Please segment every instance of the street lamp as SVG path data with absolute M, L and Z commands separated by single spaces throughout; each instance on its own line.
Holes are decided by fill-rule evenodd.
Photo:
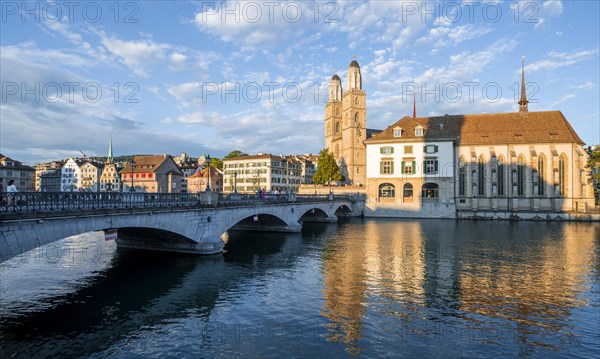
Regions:
M 238 171 L 234 170 L 234 181 L 233 192 L 236 193 L 237 193 L 237 172 Z
M 211 191 L 210 186 L 210 165 L 211 159 L 210 155 L 205 155 L 207 167 L 208 173 L 208 181 L 206 189 L 206 191 Z
M 130 192 L 135 192 L 134 183 L 134 169 L 136 166 L 136 164 L 134 160 L 132 159 L 129 164 L 130 164 L 131 168 L 131 183 Z

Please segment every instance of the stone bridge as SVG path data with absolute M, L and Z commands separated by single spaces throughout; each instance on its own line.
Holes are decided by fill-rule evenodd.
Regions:
M 33 249 L 73 235 L 102 230 L 109 234 L 117 230 L 117 242 L 118 246 L 202 254 L 214 254 L 222 252 L 224 247 L 222 235 L 230 229 L 245 230 L 299 232 L 304 222 L 335 222 L 339 216 L 351 216 L 362 215 L 364 208 L 364 198 L 360 195 L 331 196 L 272 195 L 262 199 L 236 194 L 221 197 L 216 193 L 205 193 L 195 194 L 96 193 L 18 193 L 0 208 L 0 262 L 4 261 Z

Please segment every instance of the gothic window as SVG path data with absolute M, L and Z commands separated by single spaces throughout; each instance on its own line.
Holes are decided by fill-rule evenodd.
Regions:
M 485 164 L 483 156 L 481 156 L 478 161 L 478 195 L 480 196 L 484 196 L 485 194 Z
M 503 159 L 501 156 L 498 161 L 498 173 L 497 177 L 498 193 L 499 196 L 504 196 L 504 188 L 505 168 L 505 167 Z
M 566 170 L 567 160 L 565 155 L 564 154 L 560 156 L 559 161 L 559 192 L 561 196 L 565 196 L 566 194 L 566 179 L 567 181 Z
M 355 106 L 357 106 L 358 108 L 359 104 L 359 100 L 357 97 L 355 100 Z
M 458 191 L 460 196 L 464 196 L 466 193 L 466 173 L 465 175 L 466 169 L 466 165 L 464 161 L 464 158 L 460 157 L 462 158 L 459 161 L 459 187 Z
M 337 122 L 335 124 L 335 132 L 336 134 L 340 133 L 340 124 L 341 123 Z
M 540 156 L 538 159 L 538 193 L 536 193 L 540 196 L 544 196 L 545 192 L 545 165 L 544 156 Z
M 517 195 L 520 196 L 524 196 L 525 192 L 525 162 L 522 156 L 520 156 L 517 163 Z
M 356 124 L 358 121 L 358 113 L 355 113 L 354 118 L 354 123 Z

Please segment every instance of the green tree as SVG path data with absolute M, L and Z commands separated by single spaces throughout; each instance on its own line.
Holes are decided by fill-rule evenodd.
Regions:
M 345 179 L 341 172 L 339 165 L 337 164 L 333 154 L 328 151 L 328 149 L 324 149 L 319 152 L 319 157 L 317 165 L 317 170 L 313 177 L 313 182 L 317 184 L 330 184 L 333 182 L 344 181 Z
M 221 159 L 214 157 L 216 158 L 211 158 L 211 162 L 210 165 L 215 168 L 221 170 L 223 170 L 223 162 Z
M 596 184 L 600 183 L 600 146 L 596 146 L 592 151 L 592 147 L 588 148 L 589 158 L 587 165 L 588 168 L 591 168 L 592 172 L 592 179 Z
M 247 156 L 249 155 L 238 150 L 234 150 L 229 153 L 229 154 L 224 157 L 224 159 L 228 159 L 236 157 Z

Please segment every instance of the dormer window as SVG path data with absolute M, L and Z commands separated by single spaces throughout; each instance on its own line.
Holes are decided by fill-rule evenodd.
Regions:
M 402 133 L 402 128 L 398 127 L 395 127 L 393 130 L 393 137 L 401 137 Z
M 420 126 L 415 127 L 415 136 L 420 137 L 422 137 L 424 133 L 424 131 L 423 127 L 419 125 Z

